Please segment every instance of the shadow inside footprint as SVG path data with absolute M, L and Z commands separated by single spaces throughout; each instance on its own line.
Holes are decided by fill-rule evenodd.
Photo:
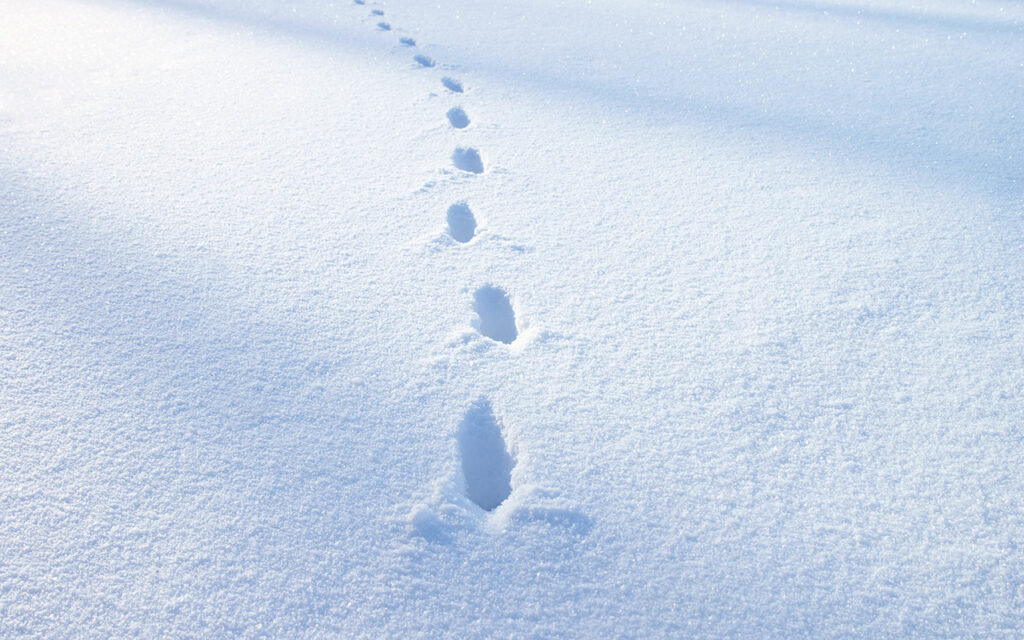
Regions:
M 379 29 L 383 31 L 387 31 L 391 30 L 391 26 L 389 23 L 385 22 L 379 22 L 378 25 L 377 25 Z
M 515 320 L 515 314 L 507 295 L 503 289 L 488 285 L 477 290 L 474 295 L 474 309 L 479 317 L 476 327 L 482 335 L 502 343 L 509 344 L 516 340 L 518 333 Z
M 455 167 L 463 171 L 479 174 L 483 173 L 484 169 L 482 160 L 478 151 L 473 148 L 463 148 L 459 147 L 453 152 L 452 159 Z
M 402 45 L 411 47 L 416 46 L 416 42 L 413 38 L 409 37 L 402 37 L 399 41 Z
M 419 54 L 414 56 L 414 60 L 422 67 L 434 67 L 435 63 L 433 59 L 423 54 Z
M 448 77 L 442 77 L 442 84 L 449 90 L 453 92 L 459 93 L 463 93 L 463 88 L 462 84 L 458 81 L 452 78 Z
M 378 16 L 382 16 L 384 15 L 384 11 L 379 9 L 373 9 L 371 12 L 372 15 Z
M 467 127 L 470 123 L 470 120 L 464 110 L 459 107 L 454 107 L 446 113 L 446 115 L 452 127 L 460 129 Z
M 511 493 L 511 472 L 515 463 L 507 448 L 500 425 L 494 415 L 490 402 L 480 398 L 467 412 L 460 425 L 457 436 L 467 497 L 485 511 L 492 511 L 503 503 Z
M 459 242 L 464 243 L 469 241 L 474 237 L 477 224 L 473 213 L 468 205 L 464 201 L 450 206 L 447 212 L 448 233 Z

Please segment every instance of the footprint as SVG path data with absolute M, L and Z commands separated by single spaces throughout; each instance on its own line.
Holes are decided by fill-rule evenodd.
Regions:
M 490 402 L 482 398 L 473 404 L 461 422 L 457 435 L 458 447 L 462 465 L 466 496 L 485 511 L 492 511 L 503 503 L 511 493 L 511 472 L 515 464 L 503 437 L 501 427 L 494 415 Z
M 373 9 L 371 12 L 372 15 L 380 16 L 384 16 L 384 11 L 379 9 Z
M 403 45 L 412 47 L 416 46 L 416 42 L 413 38 L 409 37 L 403 37 L 398 41 Z
M 443 77 L 441 81 L 444 86 L 448 89 L 453 92 L 459 93 L 463 93 L 463 85 L 458 81 L 452 78 L 448 77 Z
M 478 151 L 473 148 L 456 148 L 452 156 L 452 160 L 457 169 L 478 174 L 483 173 L 484 169 L 482 160 Z
M 454 128 L 461 129 L 465 128 L 470 124 L 470 120 L 464 110 L 458 107 L 454 107 L 446 113 L 446 115 L 450 123 Z
M 422 67 L 435 67 L 435 61 L 431 58 L 423 54 L 419 54 L 414 56 L 414 60 Z
M 461 243 L 465 243 L 470 241 L 474 237 L 477 224 L 473 213 L 468 205 L 464 201 L 450 206 L 447 212 L 448 233 L 456 240 Z
M 354 0 L 354 3 L 358 5 L 365 5 L 365 0 Z
M 385 31 L 389 31 L 391 30 L 391 26 L 389 23 L 385 22 L 379 22 L 377 26 L 380 30 Z
M 518 333 L 515 320 L 515 314 L 506 293 L 501 289 L 490 285 L 486 285 L 477 290 L 474 295 L 474 302 L 473 307 L 479 318 L 474 324 L 475 328 L 483 335 L 496 341 L 509 344 L 516 340 Z

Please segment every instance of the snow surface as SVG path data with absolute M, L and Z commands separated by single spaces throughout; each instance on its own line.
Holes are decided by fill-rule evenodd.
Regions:
M 1024 4 L 1007 1 L 638 0 L 6 0 L 0 11 L 0 637 L 178 637 L 671 637 L 1024 637 L 1024 116 Z

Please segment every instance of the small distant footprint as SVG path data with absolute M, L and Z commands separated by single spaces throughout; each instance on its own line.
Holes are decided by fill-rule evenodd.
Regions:
M 452 156 L 452 160 L 455 166 L 460 170 L 477 174 L 483 173 L 484 169 L 483 162 L 479 153 L 475 148 L 465 148 L 457 147 Z
M 379 22 L 377 26 L 380 30 L 385 31 L 389 31 L 391 30 L 391 26 L 389 23 L 385 22 Z
M 365 0 L 354 0 L 354 4 L 361 5 L 365 5 Z
M 416 42 L 413 38 L 409 37 L 403 37 L 398 41 L 403 45 L 412 47 L 416 46 Z
M 477 225 L 475 217 L 469 206 L 464 201 L 450 206 L 447 212 L 448 233 L 457 241 L 461 243 L 465 243 L 470 241 L 474 237 Z
M 458 447 L 462 465 L 466 496 L 485 511 L 492 511 L 502 504 L 511 494 L 511 473 L 516 463 L 507 447 L 500 424 L 495 417 L 490 402 L 482 398 L 473 404 L 462 420 L 457 433 Z
M 474 309 L 480 319 L 475 324 L 480 333 L 489 338 L 510 345 L 519 336 L 515 320 L 515 314 L 507 295 L 504 290 L 490 285 L 486 285 L 477 290 L 474 295 Z
M 441 81 L 444 86 L 449 90 L 453 92 L 459 93 L 463 93 L 463 85 L 459 81 L 449 77 L 443 77 Z
M 470 119 L 462 108 L 458 107 L 454 107 L 446 113 L 446 115 L 452 127 L 459 129 L 462 129 L 466 127 L 470 124 Z
M 425 67 L 434 67 L 436 63 L 433 59 L 425 55 L 421 54 L 417 54 L 414 59 L 420 66 Z
M 384 11 L 379 9 L 373 9 L 371 12 L 372 15 L 380 16 L 384 16 Z

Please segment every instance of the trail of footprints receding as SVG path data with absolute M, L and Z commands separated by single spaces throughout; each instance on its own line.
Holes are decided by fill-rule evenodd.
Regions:
M 516 461 L 506 441 L 503 428 L 487 398 L 480 398 L 471 404 L 460 423 L 456 435 L 464 495 L 483 511 L 492 512 L 505 502 L 514 489 L 512 474 Z M 472 308 L 477 317 L 471 324 L 485 339 L 511 346 L 521 336 L 513 304 L 505 290 L 492 284 L 486 284 L 476 289 L 472 298 Z M 477 218 L 467 202 L 459 201 L 448 208 L 446 218 L 448 235 L 459 244 L 469 244 L 477 234 Z M 475 175 L 485 173 L 484 158 L 475 147 L 456 146 L 450 158 L 453 166 L 459 171 Z M 453 106 L 444 114 L 449 124 L 456 131 L 470 127 L 471 119 L 462 106 Z M 464 85 L 455 78 L 443 76 L 440 83 L 451 95 L 465 94 Z M 382 19 L 375 24 L 380 31 L 391 32 L 393 27 L 384 18 L 384 10 L 376 8 L 371 10 L 371 16 Z M 419 68 L 433 68 L 437 64 L 433 58 L 418 52 L 412 58 Z M 416 40 L 406 36 L 398 39 L 400 45 L 413 48 L 417 46 Z M 356 5 L 365 5 L 365 0 L 353 0 Z

